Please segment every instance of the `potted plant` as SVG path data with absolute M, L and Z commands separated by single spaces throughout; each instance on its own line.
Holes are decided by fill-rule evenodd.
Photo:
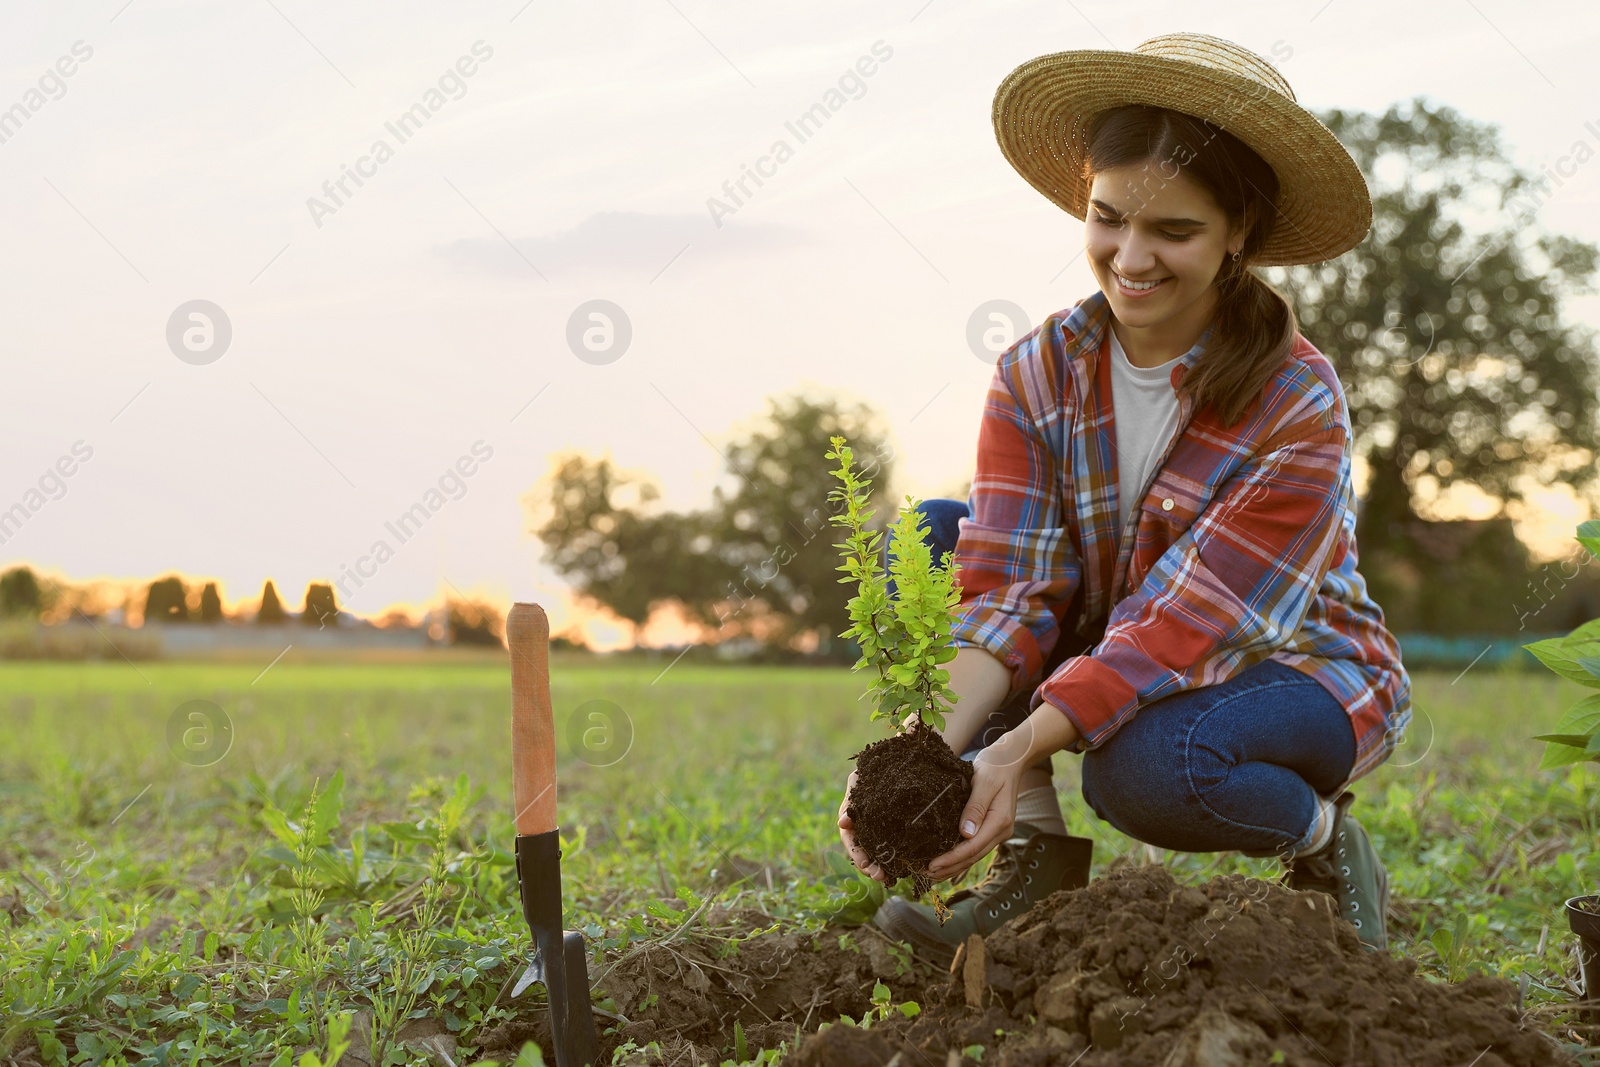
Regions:
M 948 551 L 936 571 L 914 499 L 909 496 L 889 530 L 894 596 L 890 597 L 880 556 L 882 532 L 867 530 L 871 479 L 859 477 L 844 437 L 834 435 L 826 458 L 840 460 L 833 472 L 842 484 L 828 496 L 844 505 L 829 521 L 848 529 L 847 540 L 834 546 L 844 550 L 841 583 L 856 582 L 858 592 L 847 603 L 852 625 L 839 636 L 855 639 L 862 653 L 853 670 L 870 669 L 873 678 L 862 698 L 876 701 L 869 721 L 883 720 L 892 733 L 856 752 L 857 776 L 846 812 L 853 824 L 855 840 L 892 882 L 910 877 L 912 898 L 920 898 L 934 886 L 927 864 L 960 842 L 959 820 L 970 793 L 973 770 L 943 739 L 944 712 L 960 698 L 946 686 L 950 673 L 940 667 L 958 654 L 951 637 L 951 610 L 961 598 Z M 936 893 L 932 903 L 942 919 L 949 913 Z
M 1600 762 L 1600 691 L 1577 702 L 1563 714 L 1553 733 L 1534 738 L 1547 742 L 1540 769 L 1553 768 L 1584 761 Z M 1584 623 L 1565 636 L 1523 645 L 1553 672 L 1594 690 L 1600 690 L 1600 618 Z M 1570 929 L 1579 939 L 1579 959 L 1585 1001 L 1600 1001 L 1600 894 L 1576 895 L 1566 901 L 1565 910 Z M 1600 521 L 1592 520 L 1578 526 L 1576 539 L 1592 555 L 1600 559 Z M 1591 1006 L 1581 1013 L 1590 1021 L 1600 1020 L 1600 1008 Z

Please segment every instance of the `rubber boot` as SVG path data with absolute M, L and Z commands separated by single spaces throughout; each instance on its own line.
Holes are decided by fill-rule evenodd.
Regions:
M 1288 860 L 1284 883 L 1293 890 L 1318 890 L 1327 894 L 1337 903 L 1340 914 L 1354 926 L 1361 942 L 1374 951 L 1387 951 L 1386 916 L 1388 901 L 1388 877 L 1382 862 L 1363 827 L 1347 813 L 1355 798 L 1349 791 L 1344 791 L 1335 800 L 1334 823 L 1328 844 L 1316 852 Z
M 946 901 L 953 915 L 941 926 L 931 905 L 916 903 L 899 896 L 890 896 L 874 915 L 873 924 L 893 938 L 910 943 L 917 952 L 942 969 L 949 969 L 957 949 L 973 932 L 984 936 L 1026 911 L 1043 898 L 1060 889 L 1081 888 L 1087 886 L 1093 845 L 1089 839 L 1040 831 L 1023 822 L 1015 822 L 1012 837 L 1000 843 L 983 881 L 953 893 Z

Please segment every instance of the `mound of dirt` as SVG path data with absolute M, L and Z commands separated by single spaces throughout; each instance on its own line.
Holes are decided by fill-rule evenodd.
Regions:
M 734 954 L 719 956 L 727 938 L 703 938 L 692 932 L 673 942 L 643 942 L 619 959 L 591 972 L 596 992 L 610 998 L 620 1019 L 596 1015 L 602 1063 L 611 1063 L 613 1050 L 630 1040 L 641 1049 L 653 1041 L 661 1045 L 661 1056 L 629 1058 L 628 1063 L 719 1064 L 731 1054 L 735 1022 L 739 1023 L 749 1050 L 794 1046 L 799 1032 L 811 1032 L 845 1014 L 859 1020 L 868 1011 L 876 982 L 890 987 L 895 1003 L 920 998 L 927 986 L 945 977 L 920 960 L 906 965 L 904 954 L 891 950 L 892 942 L 874 928 L 830 925 L 817 934 L 769 931 L 739 943 Z M 548 1014 L 542 1006 L 485 1033 L 476 1058 L 510 1061 L 526 1041 L 535 1041 L 548 1053 L 551 1048 Z M 753 930 L 773 926 L 773 917 L 746 908 L 733 913 L 714 905 L 705 918 L 705 928 Z
M 864 1030 L 840 1024 L 808 1036 L 784 1062 L 791 1067 L 884 1063 L 901 1052 L 900 1063 L 941 1065 L 961 1059 L 950 1052 L 981 1044 L 985 1066 L 1188 1067 L 1281 1063 L 1297 1067 L 1376 1067 L 1576 1065 L 1551 1038 L 1520 1024 L 1515 987 L 1500 978 L 1476 977 L 1457 984 L 1437 983 L 1415 973 L 1415 961 L 1366 951 L 1323 893 L 1295 893 L 1273 882 L 1242 876 L 1219 877 L 1199 886 L 1182 886 L 1161 866 L 1127 866 L 1082 889 L 1059 891 L 987 937 L 963 945 L 948 977 L 933 982 L 919 999 L 923 1012 L 910 1020 L 895 1015 Z

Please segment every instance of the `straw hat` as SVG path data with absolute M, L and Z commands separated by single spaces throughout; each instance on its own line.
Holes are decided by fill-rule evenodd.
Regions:
M 1280 183 L 1274 232 L 1253 263 L 1261 266 L 1312 263 L 1336 257 L 1361 242 L 1372 225 L 1372 203 L 1366 181 L 1348 151 L 1318 119 L 1295 101 L 1292 89 L 1269 61 L 1235 43 L 1199 33 L 1175 33 L 1146 40 L 1132 51 L 1074 50 L 1040 56 L 1018 66 L 1001 82 L 993 101 L 993 122 L 1002 153 L 1025 180 L 1074 217 L 1085 218 L 1089 193 L 1082 172 L 1090 124 L 1097 113 L 1120 105 L 1141 104 L 1169 108 L 1212 122 L 1253 149 L 1275 170 Z

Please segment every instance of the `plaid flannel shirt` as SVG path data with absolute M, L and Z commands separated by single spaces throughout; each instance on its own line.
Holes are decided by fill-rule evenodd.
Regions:
M 1047 702 L 1067 715 L 1083 736 L 1067 749 L 1077 753 L 1101 746 L 1144 705 L 1184 690 L 1224 682 L 1265 658 L 1276 659 L 1318 680 L 1347 710 L 1358 743 L 1351 783 L 1384 762 L 1411 719 L 1410 683 L 1396 643 L 1357 569 L 1348 408 L 1332 364 L 1302 336 L 1243 420 L 1229 429 L 1181 393 L 1179 426 L 1125 530 L 1117 530 L 1118 486 L 1107 336 L 1111 311 L 1102 291 L 1056 313 L 1001 355 L 988 393 L 979 434 L 975 475 L 953 558 L 962 590 L 953 630 L 956 645 L 985 648 L 1012 669 L 1009 698 L 1032 689 L 1031 709 Z M 1064 625 L 1093 645 L 1039 680 Z M 1203 350 L 1210 328 L 1171 372 L 1174 387 Z M 1064 618 L 1077 593 L 1082 607 L 1076 618 Z

